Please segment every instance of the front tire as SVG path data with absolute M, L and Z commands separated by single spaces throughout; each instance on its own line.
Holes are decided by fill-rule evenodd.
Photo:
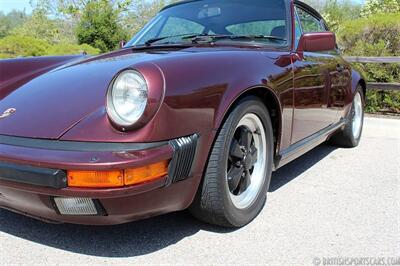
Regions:
M 247 97 L 240 101 L 227 117 L 218 134 L 213 146 L 202 183 L 190 209 L 191 213 L 200 220 L 213 224 L 226 227 L 241 227 L 252 221 L 259 213 L 265 204 L 266 194 L 270 184 L 273 159 L 273 134 L 271 120 L 267 109 L 260 99 L 255 97 Z
M 330 139 L 330 143 L 336 146 L 348 148 L 358 147 L 362 134 L 364 118 L 364 96 L 362 88 L 359 86 L 356 91 L 346 125 L 345 125 L 344 129 L 338 132 Z

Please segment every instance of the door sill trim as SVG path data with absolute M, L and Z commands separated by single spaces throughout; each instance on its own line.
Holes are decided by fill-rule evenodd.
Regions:
M 347 120 L 343 118 L 338 122 L 333 124 L 294 144 L 291 145 L 287 148 L 282 150 L 275 160 L 275 170 L 283 166 L 304 154 L 324 142 L 335 132 L 346 124 Z

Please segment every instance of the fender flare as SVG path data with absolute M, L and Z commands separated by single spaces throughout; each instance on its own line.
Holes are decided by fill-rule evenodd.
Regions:
M 352 76 L 351 87 L 352 96 L 353 98 L 356 92 L 356 88 L 357 90 L 358 85 L 361 85 L 363 89 L 364 97 L 366 94 L 366 82 L 364 77 L 357 71 L 356 72 L 353 68 L 352 72 Z
M 283 110 L 279 98 L 272 88 L 264 84 L 259 84 L 247 88 L 247 89 L 236 92 L 236 91 L 229 93 L 224 94 L 227 96 L 222 98 L 219 108 L 215 116 L 214 125 L 214 131 L 218 131 L 221 127 L 224 121 L 239 100 L 247 96 L 252 95 L 263 97 L 263 101 L 270 113 L 271 121 L 276 128 L 273 128 L 274 132 L 275 151 L 274 152 L 275 155 L 279 154 L 279 151 L 282 135 Z M 270 101 L 274 101 L 271 103 Z M 276 110 L 276 112 L 272 111 Z

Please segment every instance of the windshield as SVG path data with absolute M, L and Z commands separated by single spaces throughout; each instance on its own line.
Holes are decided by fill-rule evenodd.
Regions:
M 211 41 L 217 41 L 226 40 L 222 36 L 231 41 L 242 42 L 250 42 L 265 43 L 276 46 L 288 46 L 288 23 L 286 9 L 286 5 L 284 0 L 203 0 L 199 1 L 191 1 L 167 8 L 161 12 L 146 25 L 126 46 L 158 44 L 169 44 L 186 43 L 196 36 L 219 36 Z M 237 38 L 227 38 L 235 36 Z

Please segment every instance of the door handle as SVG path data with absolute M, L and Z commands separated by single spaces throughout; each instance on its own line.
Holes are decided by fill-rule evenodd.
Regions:
M 338 64 L 336 68 L 338 72 L 342 72 L 346 69 L 345 68 L 343 65 L 339 64 Z

